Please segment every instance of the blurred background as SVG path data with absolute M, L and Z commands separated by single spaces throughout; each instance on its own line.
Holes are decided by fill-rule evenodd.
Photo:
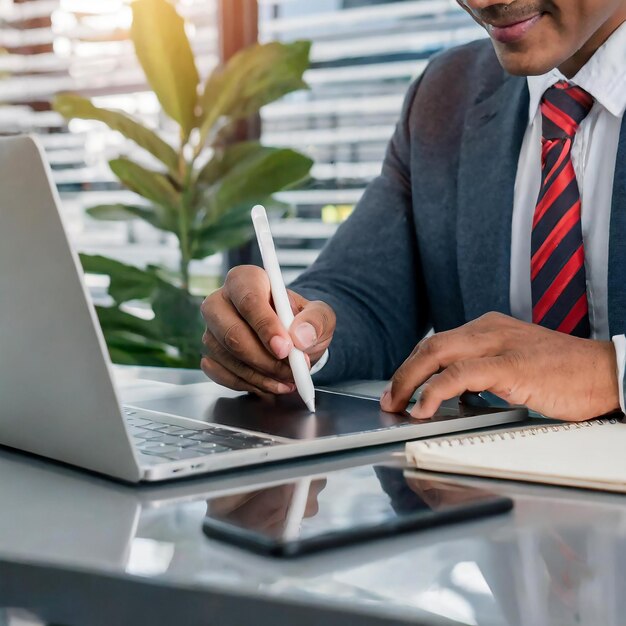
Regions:
M 253 41 L 312 39 L 311 68 L 304 75 L 312 90 L 296 93 L 262 110 L 261 140 L 275 146 L 292 146 L 316 160 L 306 189 L 285 192 L 278 197 L 295 209 L 277 228 L 281 262 L 289 279 L 313 261 L 324 242 L 351 211 L 369 180 L 376 176 L 409 82 L 420 74 L 431 55 L 444 48 L 480 37 L 482 33 L 451 0 L 261 0 L 255 2 L 232 0 L 178 0 L 178 10 L 186 19 L 200 74 L 205 76 L 221 59 Z M 123 110 L 163 127 L 156 98 L 148 89 L 127 35 L 132 17 L 129 5 L 121 0 L 0 0 L 0 103 L 0 133 L 34 132 L 41 137 L 50 159 L 74 241 L 81 251 L 106 255 L 133 264 L 155 263 L 176 266 L 176 249 L 171 237 L 165 236 L 144 223 L 105 223 L 88 218 L 83 211 L 88 206 L 128 200 L 129 192 L 120 190 L 106 162 L 118 154 L 125 139 L 98 123 L 74 120 L 67 126 L 62 117 L 50 109 L 50 100 L 57 92 L 70 91 L 93 97 L 94 104 Z M 192 265 L 193 275 L 216 278 L 223 274 L 222 254 Z
M 314 163 L 307 180 L 274 196 L 292 208 L 274 227 L 281 263 L 288 281 L 294 278 L 313 261 L 338 224 L 348 217 L 368 182 L 379 173 L 386 145 L 392 133 L 408 84 L 422 72 L 430 57 L 441 50 L 484 36 L 480 28 L 451 0 L 179 0 L 173 3 L 183 18 L 201 80 L 242 49 L 256 42 L 311 40 L 310 65 L 303 75 L 310 89 L 296 91 L 263 107 L 260 114 L 237 128 L 238 139 L 260 139 L 264 145 L 291 148 L 309 156 Z M 50 106 L 56 94 L 70 91 L 89 98 L 96 106 L 124 110 L 175 146 L 179 129 L 164 115 L 136 57 L 130 35 L 133 11 L 128 0 L 0 0 L 0 134 L 35 133 L 40 137 L 49 157 L 72 239 L 80 252 L 103 256 L 143 268 L 153 263 L 176 272 L 180 258 L 176 237 L 141 220 L 113 221 L 95 220 L 85 213 L 88 206 L 133 203 L 134 194 L 121 186 L 107 163 L 121 154 L 134 158 L 139 147 L 100 123 L 78 119 L 66 120 Z M 199 296 L 216 288 L 230 265 L 257 260 L 254 246 L 249 244 L 190 262 L 190 291 Z M 97 303 L 106 303 L 109 282 L 106 276 L 88 276 L 90 290 Z

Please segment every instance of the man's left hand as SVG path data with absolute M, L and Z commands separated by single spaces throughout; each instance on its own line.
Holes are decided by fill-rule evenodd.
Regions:
M 402 412 L 417 388 L 423 385 L 421 396 L 411 413 L 414 418 L 426 419 L 434 416 L 442 402 L 468 391 L 488 391 L 515 405 L 522 405 L 552 418 L 570 421 L 583 421 L 620 409 L 615 349 L 612 342 L 582 339 L 521 321 L 498 313 L 490 313 L 457 329 L 436 334 L 421 341 L 393 377 L 391 385 L 381 399 L 383 411 Z

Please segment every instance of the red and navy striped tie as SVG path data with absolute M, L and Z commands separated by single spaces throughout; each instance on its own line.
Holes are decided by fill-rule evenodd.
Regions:
M 578 128 L 592 108 L 594 101 L 592 96 L 580 88 L 561 81 L 546 91 L 541 102 L 543 126 L 542 153 L 542 185 L 534 216 L 531 243 L 531 272 L 533 311 L 533 323 L 568 334 L 588 338 L 591 333 L 586 286 L 585 259 L 581 221 L 581 198 L 571 157 L 572 145 Z

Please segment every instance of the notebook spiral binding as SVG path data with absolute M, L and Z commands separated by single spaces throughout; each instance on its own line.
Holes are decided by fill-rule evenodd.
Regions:
M 544 426 L 530 426 L 507 431 L 468 435 L 423 441 L 427 448 L 453 447 L 460 446 L 481 444 L 499 441 L 513 440 L 566 430 L 571 430 L 589 428 L 596 426 L 621 423 L 621 421 L 615 418 L 603 418 L 582 422 L 553 424 Z

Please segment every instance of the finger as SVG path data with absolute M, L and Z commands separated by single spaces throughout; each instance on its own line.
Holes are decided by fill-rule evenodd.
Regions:
M 304 307 L 296 316 L 291 326 L 290 331 L 295 347 L 307 353 L 313 358 L 317 358 L 322 355 L 329 345 L 335 330 L 336 318 L 334 311 L 329 305 L 321 301 L 307 302 Z
M 201 362 L 201 368 L 208 378 L 220 385 L 238 391 L 254 393 L 256 395 L 267 395 L 259 389 L 233 374 L 216 361 L 209 357 L 205 356 Z
M 466 360 L 456 362 L 439 374 L 434 375 L 423 387 L 420 399 L 410 414 L 417 419 L 427 419 L 432 417 L 437 411 L 443 401 L 460 395 L 466 391 L 478 392 L 483 391 L 491 391 L 495 392 L 508 386 L 508 381 L 514 377 L 509 360 L 501 356 Z
M 207 350 L 207 356 L 233 375 L 251 385 L 267 393 L 281 395 L 292 393 L 295 389 L 294 383 L 288 383 L 271 378 L 247 365 L 234 357 L 227 351 L 209 334 L 205 333 L 203 340 Z
M 275 310 L 271 305 L 270 283 L 266 272 L 259 268 L 251 266 L 235 268 L 229 272 L 224 288 L 224 296 L 230 300 L 239 314 L 252 329 L 266 349 L 280 360 L 286 358 L 293 346 L 291 338 L 279 319 Z
M 241 316 L 232 303 L 220 294 L 207 299 L 203 305 L 203 313 L 207 327 L 207 336 L 211 336 L 217 340 L 223 348 L 240 361 L 247 363 L 254 369 L 261 371 L 278 380 L 290 382 L 293 378 L 291 370 L 288 365 L 269 353 L 258 337 Z
M 454 330 L 438 333 L 422 340 L 394 375 L 387 393 L 381 399 L 381 406 L 385 411 L 394 412 L 403 411 L 417 388 L 437 372 L 458 361 L 499 355 L 504 348 L 503 335 L 484 329 L 477 323 L 471 323 Z
M 204 373 L 212 380 L 218 384 L 236 391 L 248 392 L 267 399 L 271 394 L 247 382 L 231 372 L 216 361 L 208 357 L 203 357 L 201 363 L 201 367 Z

